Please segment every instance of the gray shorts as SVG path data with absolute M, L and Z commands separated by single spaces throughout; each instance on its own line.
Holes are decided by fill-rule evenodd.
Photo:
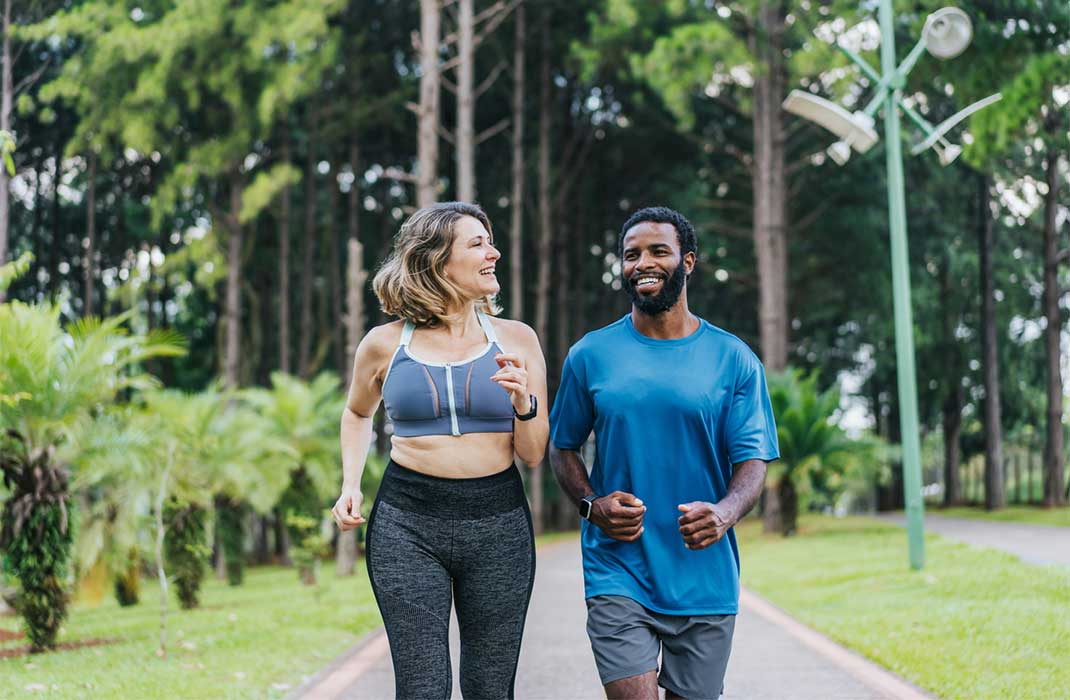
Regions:
M 602 684 L 658 670 L 658 655 L 662 657 L 658 685 L 689 700 L 716 699 L 722 693 L 724 676 L 730 653 L 736 615 L 675 616 L 650 611 L 632 599 L 622 596 L 595 596 L 586 600 L 588 611 L 587 629 Z

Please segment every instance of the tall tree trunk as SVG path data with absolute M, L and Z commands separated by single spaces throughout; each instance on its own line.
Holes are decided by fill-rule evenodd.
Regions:
M 360 177 L 355 177 L 348 200 L 346 299 L 348 308 L 345 319 L 347 346 L 345 350 L 345 373 L 342 384 L 348 388 L 352 375 L 352 367 L 357 345 L 364 334 L 364 315 L 363 300 L 364 286 L 367 276 L 363 264 L 363 247 L 359 240 L 359 212 L 360 200 L 358 184 Z M 347 576 L 353 574 L 358 551 L 357 529 L 339 533 L 336 566 L 337 576 Z M 359 172 L 359 151 L 357 142 L 350 144 L 349 161 L 355 175 Z
M 1054 147 L 1049 147 L 1045 161 L 1047 192 L 1045 196 L 1044 251 L 1044 283 L 1043 300 L 1047 326 L 1045 332 L 1047 408 L 1046 415 L 1046 439 L 1044 455 L 1044 465 L 1043 504 L 1048 507 L 1063 503 L 1063 474 L 1064 468 L 1063 445 L 1063 389 L 1060 362 L 1060 341 L 1061 329 L 1059 304 L 1058 247 L 1056 214 L 1058 205 L 1058 174 L 1059 156 Z
M 84 287 L 84 316 L 90 316 L 94 314 L 94 287 L 96 247 L 95 214 L 97 159 L 97 155 L 90 150 L 88 157 L 86 215 L 87 219 L 86 236 L 87 245 L 85 251 L 83 275 Z M 151 251 L 150 253 L 150 271 L 151 269 Z
M 292 373 L 290 347 L 291 349 L 290 310 L 290 272 L 291 240 L 290 222 L 291 216 L 291 194 L 290 185 L 282 187 L 279 220 L 279 302 L 278 343 L 279 367 L 282 372 Z M 282 161 L 288 164 L 292 162 L 291 136 L 286 132 L 283 136 L 282 153 Z
M 57 139 L 54 145 L 53 155 L 54 165 L 52 175 L 52 240 L 50 260 L 51 264 L 50 277 L 51 290 L 54 298 L 60 293 L 60 271 L 65 243 L 61 218 L 61 207 L 59 189 L 59 184 L 62 180 L 63 144 Z
M 350 146 L 349 159 L 355 178 L 348 198 L 346 300 L 347 312 L 345 320 L 347 343 L 346 341 L 344 385 L 348 388 L 351 379 L 353 361 L 357 347 L 364 334 L 364 287 L 367 277 L 363 260 L 363 248 L 359 236 L 360 191 L 358 185 L 360 181 L 360 153 L 358 144 L 354 141 Z
M 474 101 L 473 84 L 475 45 L 474 36 L 474 0 L 458 0 L 458 15 L 457 114 L 455 154 L 457 169 L 457 198 L 462 201 L 473 202 L 476 194 L 475 187 L 474 158 L 475 151 L 474 136 Z
M 512 180 L 510 250 L 510 297 L 513 319 L 524 320 L 524 295 L 522 283 L 523 241 L 522 235 L 525 191 L 525 170 L 523 145 L 524 137 L 525 49 L 526 13 L 524 0 L 516 7 L 514 45 L 514 77 L 512 129 Z
M 331 303 L 331 313 L 330 324 L 337 371 L 341 373 L 347 364 L 346 353 L 345 322 L 343 308 L 343 298 L 345 291 L 342 286 L 340 262 L 339 230 L 341 219 L 341 193 L 337 176 L 342 171 L 340 158 L 332 164 L 331 176 L 328 183 L 330 188 L 327 239 L 328 253 L 322 258 L 329 267 L 329 279 Z M 344 385 L 348 380 L 342 379 Z
M 552 112 L 552 90 L 550 56 L 549 9 L 544 9 L 541 25 L 541 40 L 538 169 L 538 206 L 539 228 L 536 259 L 537 271 L 535 329 L 540 342 L 545 343 L 548 337 L 548 316 L 550 300 L 550 276 L 552 261 L 550 254 L 553 231 L 551 221 L 552 210 L 550 172 L 550 144 Z M 531 503 L 535 532 L 542 533 L 544 503 L 543 484 L 545 467 L 541 464 L 534 467 L 530 474 Z
M 226 339 L 224 362 L 224 386 L 229 389 L 238 388 L 240 381 L 241 320 L 241 297 L 243 238 L 243 227 L 239 220 L 243 191 L 241 175 L 236 169 L 229 177 L 230 193 L 230 210 L 228 216 L 229 240 L 227 260 L 228 268 L 225 303 Z
M 785 139 L 782 108 L 786 79 L 783 51 L 785 20 L 781 4 L 762 2 L 759 9 L 760 35 L 753 40 L 761 68 L 755 79 L 753 133 L 754 146 L 753 183 L 753 232 L 759 279 L 759 318 L 762 359 L 767 371 L 778 372 L 786 368 L 789 321 L 787 303 L 787 236 L 786 217 L 787 205 Z
M 990 204 L 989 180 L 986 174 L 978 174 L 978 226 L 980 257 L 981 298 L 982 354 L 985 394 L 984 398 L 986 507 L 991 510 L 1006 506 L 1006 493 L 1004 476 L 1001 423 L 1000 386 L 998 363 L 998 338 L 995 314 L 994 265 L 993 261 L 996 248 L 993 220 Z
M 945 363 L 944 372 L 947 388 L 942 407 L 942 423 L 944 442 L 944 505 L 949 506 L 958 504 L 963 500 L 960 480 L 962 411 L 965 398 L 961 380 L 962 370 L 960 358 L 961 351 L 955 337 L 955 330 L 959 319 L 957 308 L 953 309 L 952 298 L 951 260 L 945 256 L 940 265 L 940 293 L 942 337 L 944 348 Z
M 439 109 L 441 81 L 439 51 L 441 18 L 439 0 L 420 0 L 421 23 L 420 40 L 420 98 L 418 110 L 418 151 L 417 206 L 422 208 L 433 204 L 437 198 L 436 188 L 437 174 Z
M 303 378 L 309 378 L 313 332 L 312 324 L 313 320 L 312 307 L 313 285 L 313 266 L 316 243 L 316 163 L 313 136 L 316 119 L 314 116 L 311 126 L 306 160 L 304 208 L 304 239 L 301 282 L 300 333 L 298 349 L 298 375 Z
M 4 0 L 2 27 L 3 34 L 2 51 L 2 68 L 0 68 L 0 130 L 11 134 L 11 121 L 13 94 L 13 75 L 11 41 L 11 0 Z M 0 266 L 7 262 L 9 241 L 9 223 L 10 177 L 4 163 L 0 162 Z M 0 289 L 0 302 L 4 301 L 6 294 Z
M 787 364 L 788 313 L 787 306 L 787 252 L 785 156 L 785 141 L 781 103 L 786 83 L 786 73 L 783 54 L 784 15 L 780 4 L 762 2 L 759 9 L 760 32 L 752 39 L 752 45 L 762 67 L 755 79 L 753 121 L 754 161 L 752 175 L 753 197 L 753 233 L 759 279 L 759 323 L 762 360 L 768 372 L 781 372 Z M 782 522 L 780 495 L 767 488 L 763 508 L 763 529 L 767 532 L 783 532 L 786 524 Z

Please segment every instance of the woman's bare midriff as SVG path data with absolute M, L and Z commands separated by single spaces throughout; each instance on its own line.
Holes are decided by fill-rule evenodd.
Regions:
M 514 462 L 513 433 L 472 433 L 459 436 L 445 435 L 435 435 L 408 437 L 392 436 L 390 457 L 393 461 L 402 466 L 432 476 L 446 478 L 472 478 L 486 476 L 502 471 Z

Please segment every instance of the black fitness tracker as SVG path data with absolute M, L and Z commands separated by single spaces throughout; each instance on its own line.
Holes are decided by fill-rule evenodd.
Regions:
M 529 395 L 531 407 L 529 411 L 522 415 L 517 413 L 515 407 L 513 409 L 515 419 L 519 421 L 526 421 L 535 417 L 537 413 L 537 400 L 535 395 Z
M 598 498 L 594 494 L 583 497 L 578 504 L 579 508 L 579 512 L 582 518 L 589 521 L 593 507 L 593 502 Z

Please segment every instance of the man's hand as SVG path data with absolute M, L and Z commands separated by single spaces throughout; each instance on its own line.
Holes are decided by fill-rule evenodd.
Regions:
M 735 524 L 735 520 L 727 508 L 719 504 L 704 502 L 693 502 L 679 505 L 678 509 L 684 514 L 678 519 L 680 526 L 679 530 L 687 547 L 692 550 L 701 550 L 719 541 L 730 528 Z
M 631 542 L 639 538 L 643 531 L 642 523 L 646 508 L 640 499 L 633 495 L 625 492 L 617 491 L 593 501 L 590 520 L 613 539 L 624 542 Z

